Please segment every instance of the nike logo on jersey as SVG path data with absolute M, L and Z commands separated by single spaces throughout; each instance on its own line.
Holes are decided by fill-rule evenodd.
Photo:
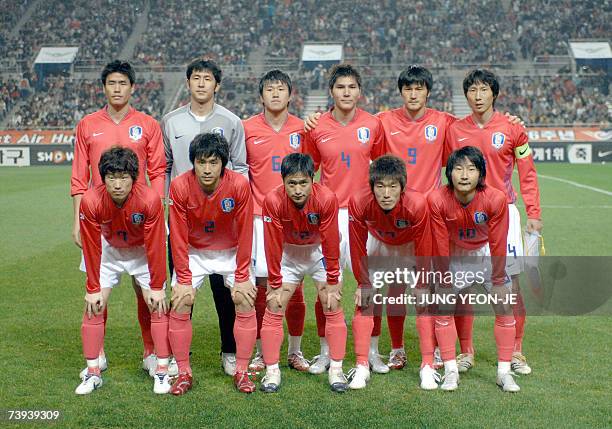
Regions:
M 461 142 L 468 139 L 467 137 L 462 137 L 464 138 L 459 138 L 458 141 Z
M 599 157 L 605 157 L 611 154 L 612 154 L 612 151 L 607 151 L 605 152 L 599 151 L 598 154 Z
M 93 138 L 94 137 L 104 134 L 104 132 L 97 132 L 99 133 L 94 132 L 93 134 Z
M 331 138 L 324 138 L 326 139 L 321 139 L 321 143 L 323 143 L 328 142 L 326 141 L 333 139 Z
M 395 131 L 390 133 L 392 136 L 400 133 L 402 131 Z
M 265 142 L 267 140 L 254 140 L 253 143 L 255 145 L 257 145 Z
M 176 138 L 177 140 L 183 137 L 185 135 L 178 135 L 180 136 L 175 136 L 175 140 Z

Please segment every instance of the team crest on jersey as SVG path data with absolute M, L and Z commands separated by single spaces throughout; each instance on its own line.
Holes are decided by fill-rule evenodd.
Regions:
M 319 223 L 319 214 L 317 213 L 308 213 L 307 215 L 308 223 L 312 225 L 318 225 Z
M 85 219 L 85 215 L 82 213 L 79 214 L 79 219 L 82 220 L 84 220 Z
M 233 210 L 235 206 L 235 202 L 233 198 L 226 198 L 221 201 L 221 207 L 223 211 L 224 212 L 228 213 L 232 211 Z
M 357 136 L 359 141 L 363 144 L 367 144 L 370 140 L 370 129 L 366 127 L 359 127 L 357 131 Z
M 144 214 L 140 213 L 132 213 L 131 216 L 131 220 L 132 224 L 137 225 L 144 223 L 145 218 Z
M 506 136 L 502 133 L 501 132 L 497 132 L 492 135 L 492 145 L 497 149 L 499 149 L 504 145 Z
M 436 140 L 437 138 L 438 130 L 436 126 L 432 125 L 427 125 L 424 130 L 425 137 L 427 141 L 432 142 Z
M 399 229 L 404 229 L 408 227 L 409 226 L 409 222 L 407 220 L 403 219 L 396 219 L 395 222 L 395 226 Z
M 263 216 L 263 222 L 269 223 L 273 222 L 272 221 L 271 217 L 267 216 Z
M 291 148 L 295 150 L 297 150 L 300 146 L 301 142 L 301 138 L 299 133 L 292 133 L 289 137 L 289 143 Z
M 474 222 L 477 224 L 483 224 L 487 222 L 488 218 L 487 214 L 483 212 L 475 212 L 474 215 Z
M 213 133 L 217 134 L 221 136 L 224 136 L 224 132 L 223 128 L 219 127 L 215 127 L 211 129 L 210 132 Z
M 142 128 L 141 126 L 136 125 L 129 127 L 129 136 L 131 140 L 137 141 L 141 139 L 143 133 Z

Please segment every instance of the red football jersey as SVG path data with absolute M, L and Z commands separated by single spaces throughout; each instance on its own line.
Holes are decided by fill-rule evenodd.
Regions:
M 349 233 L 351 262 L 359 287 L 370 286 L 368 273 L 366 243 L 368 238 L 368 232 L 380 241 L 390 245 L 397 246 L 413 242 L 419 268 L 425 268 L 427 262 L 424 258 L 432 255 L 432 240 L 428 217 L 427 203 L 422 194 L 412 191 L 405 191 L 396 205 L 391 211 L 386 212 L 381 208 L 371 190 L 368 189 L 351 198 L 349 205 Z
M 192 276 L 189 267 L 188 246 L 198 249 L 217 250 L 237 248 L 236 261 L 236 282 L 243 282 L 249 280 L 249 268 L 251 260 L 253 227 L 252 214 L 252 199 L 247 178 L 226 168 L 217 188 L 210 196 L 202 190 L 193 170 L 184 173 L 171 182 L 169 196 L 170 200 L 169 221 L 174 266 L 179 284 L 191 284 Z
M 100 269 L 102 249 L 101 244 L 101 234 L 112 247 L 123 248 L 145 246 L 149 270 L 151 278 L 151 288 L 157 290 L 162 289 L 166 279 L 165 219 L 163 206 L 157 193 L 142 183 L 136 182 L 122 207 L 117 207 L 103 184 L 97 186 L 86 191 L 80 205 L 80 226 L 84 258 L 87 271 L 87 291 L 91 293 L 100 291 Z
M 263 207 L 264 236 L 266 260 L 268 268 L 268 284 L 275 289 L 282 285 L 282 278 L 280 269 L 283 250 L 283 243 L 301 245 L 321 243 L 327 274 L 327 284 L 337 284 L 340 273 L 339 268 L 339 251 L 338 202 L 336 196 L 328 189 L 317 183 L 313 183 L 312 193 L 303 208 L 298 209 L 285 193 L 284 185 L 280 185 L 266 196 Z
M 319 119 L 317 128 L 306 134 L 304 152 L 310 154 L 314 159 L 316 168 L 321 167 L 321 176 L 320 183 L 330 189 L 336 194 L 340 207 L 347 207 L 351 195 L 357 190 L 368 187 L 368 173 L 370 161 L 382 154 L 384 134 L 381 122 L 378 118 L 360 109 L 356 109 L 353 119 L 345 126 L 339 123 L 333 116 L 331 111 L 324 113 Z
M 541 215 L 539 191 L 535 166 L 528 143 L 528 138 L 524 128 L 517 124 L 511 124 L 505 115 L 495 111 L 493 116 L 481 129 L 470 115 L 452 124 L 449 130 L 449 143 L 451 151 L 466 146 L 475 146 L 481 150 L 487 163 L 487 171 L 486 184 L 502 191 L 506 194 L 508 203 L 514 203 L 517 196 L 512 185 L 512 175 L 515 163 L 517 164 L 522 198 L 525 203 L 528 218 L 540 219 Z
M 264 198 L 271 190 L 282 184 L 282 178 L 280 174 L 281 163 L 284 157 L 292 153 L 301 152 L 304 139 L 304 122 L 294 115 L 289 114 L 285 123 L 279 131 L 274 130 L 267 122 L 263 112 L 243 121 L 247 154 L 247 163 L 249 167 L 249 175 L 254 204 L 254 214 L 261 215 Z
M 444 257 L 451 256 L 449 243 L 453 242 L 456 246 L 468 249 L 477 249 L 489 243 L 493 267 L 492 280 L 494 284 L 503 284 L 505 280 L 506 247 L 509 221 L 508 207 L 504 193 L 489 186 L 477 191 L 473 199 L 467 206 L 463 206 L 456 198 L 453 192 L 447 185 L 429 194 L 427 200 L 429 205 L 434 245 L 434 255 Z
M 405 161 L 407 172 L 407 188 L 426 194 L 441 186 L 441 169 L 448 151 L 446 134 L 450 125 L 457 120 L 453 115 L 433 109 L 427 108 L 423 116 L 415 120 L 408 116 L 404 107 L 382 112 L 377 115 L 380 119 L 383 125 L 385 137 L 383 153 L 394 155 Z
M 150 116 L 131 107 L 125 117 L 117 124 L 112 120 L 105 108 L 85 116 L 78 124 L 76 130 L 76 141 L 74 151 L 74 160 L 72 166 L 71 189 L 71 195 L 83 194 L 90 185 L 94 187 L 102 183 L 98 167 L 99 160 L 103 152 L 115 145 L 131 148 L 136 154 L 139 160 L 139 174 L 138 181 L 145 183 L 145 171 L 153 188 L 163 199 L 166 164 L 163 141 L 160 127 L 156 120 Z

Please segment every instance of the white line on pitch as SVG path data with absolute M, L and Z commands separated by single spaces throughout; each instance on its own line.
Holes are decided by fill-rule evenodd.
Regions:
M 602 189 L 586 185 L 576 182 L 552 176 L 538 174 L 538 178 L 543 178 L 560 182 L 568 184 L 576 187 L 590 190 L 596 192 L 604 194 L 612 197 L 612 192 Z

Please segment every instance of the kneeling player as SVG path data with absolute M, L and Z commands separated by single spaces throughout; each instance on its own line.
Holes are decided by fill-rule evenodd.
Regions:
M 326 336 L 329 346 L 331 359 L 328 377 L 332 391 L 343 392 L 347 390 L 347 381 L 342 370 L 342 361 L 345 355 L 347 330 L 341 305 L 341 293 L 342 287 L 339 260 L 338 203 L 335 195 L 326 187 L 313 183 L 314 171 L 313 159 L 308 155 L 295 153 L 285 157 L 281 164 L 281 175 L 284 183 L 267 195 L 264 201 L 263 211 L 265 251 L 268 270 L 267 306 L 262 324 L 261 335 L 264 361 L 267 369 L 261 387 L 264 392 L 275 392 L 280 388 L 281 376 L 278 363 L 283 336 L 283 318 L 289 300 L 306 275 L 310 275 L 313 279 L 323 306 L 326 323 Z
M 104 183 L 85 192 L 79 210 L 80 227 L 87 277 L 86 309 L 81 327 L 84 353 L 87 363 L 87 372 L 75 392 L 81 395 L 90 393 L 102 384 L 99 362 L 99 355 L 104 339 L 104 313 L 112 288 L 120 282 L 121 274 L 125 272 L 133 276 L 140 287 L 151 314 L 151 332 L 158 359 L 154 379 L 154 392 L 161 394 L 169 392 L 168 359 L 169 353 L 167 308 L 165 298 L 165 283 L 166 279 L 164 210 L 157 193 L 143 183 L 137 182 L 139 165 L 137 156 L 132 150 L 115 146 L 102 154 L 99 164 L 100 176 Z
M 189 353 L 192 337 L 191 308 L 195 299 L 195 293 L 202 284 L 206 275 L 217 274 L 224 276 L 226 286 L 230 287 L 236 311 L 234 330 L 237 348 L 234 383 L 239 392 L 250 393 L 255 390 L 255 384 L 248 378 L 247 367 L 256 339 L 256 320 L 254 308 L 255 289 L 249 275 L 252 241 L 252 201 L 248 181 L 241 175 L 226 168 L 229 156 L 229 145 L 223 136 L 215 133 L 207 133 L 196 136 L 189 146 L 189 158 L 194 168 L 171 181 L 169 196 L 170 236 L 174 261 L 174 271 L 172 281 L 172 309 L 170 313 L 169 336 L 172 349 L 178 365 L 179 375 L 171 390 L 173 395 L 182 395 L 192 388 L 192 372 L 189 360 Z
M 382 306 L 371 304 L 372 288 L 369 270 L 394 271 L 398 268 L 408 267 L 412 270 L 426 268 L 431 252 L 431 237 L 426 200 L 420 193 L 405 190 L 407 177 L 405 164 L 400 158 L 393 156 L 381 156 L 370 165 L 369 174 L 370 190 L 351 198 L 349 205 L 349 232 L 352 266 L 358 285 L 355 296 L 356 310 L 352 324 L 357 362 L 349 387 L 353 389 L 364 388 L 370 376 L 368 357 L 370 339 L 374 325 L 373 313 L 381 314 Z M 419 335 L 422 360 L 420 373 L 422 389 L 436 389 L 437 385 L 433 368 L 434 342 L 435 344 L 433 317 L 426 313 L 426 305 L 417 305 L 417 315 L 416 324 Z M 405 305 L 387 305 L 388 318 L 400 318 L 403 326 L 406 309 Z M 391 286 L 389 292 L 399 297 L 406 291 L 406 283 Z M 429 287 L 419 280 L 414 286 L 425 292 Z
M 520 390 L 511 373 L 511 363 L 515 334 L 515 321 L 508 298 L 511 293 L 511 283 L 505 272 L 506 242 L 508 227 L 508 208 L 503 192 L 485 185 L 486 171 L 485 159 L 479 149 L 468 146 L 452 153 L 447 161 L 446 174 L 448 185 L 435 191 L 428 196 L 435 249 L 436 270 L 445 273 L 474 272 L 481 271 L 486 289 L 497 300 L 493 305 L 495 313 L 494 333 L 497 347 L 498 359 L 497 383 L 504 391 L 515 392 Z M 451 310 L 449 315 L 436 315 L 435 330 L 445 368 L 445 378 L 441 388 L 445 390 L 456 390 L 459 378 L 455 354 L 456 330 Z M 456 277 L 453 292 L 449 283 L 442 283 L 439 290 L 440 294 L 458 293 L 460 289 Z

